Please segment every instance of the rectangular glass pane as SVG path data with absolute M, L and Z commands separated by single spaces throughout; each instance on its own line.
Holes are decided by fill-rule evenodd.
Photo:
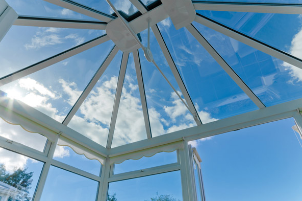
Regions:
M 0 193 L 1 201 L 26 201 L 33 200 L 33 198 L 39 179 L 43 166 L 42 162 L 27 157 L 7 150 L 0 147 Z
M 44 148 L 46 144 L 47 138 L 37 133 L 34 133 L 28 132 L 18 125 L 13 125 L 8 123 L 1 118 L 0 119 L 0 136 L 16 142 L 24 145 L 37 150 L 43 152 Z
M 114 173 L 115 174 L 116 174 L 133 171 L 138 170 L 140 170 L 153 167 L 165 165 L 178 162 L 177 161 L 177 153 L 176 151 L 169 153 L 164 152 L 158 153 L 155 155 L 151 157 L 142 157 L 141 159 L 137 160 L 127 160 L 123 162 L 120 164 L 115 164 Z
M 110 199 L 114 200 L 112 197 L 116 198 L 116 200 L 121 201 L 152 201 L 154 200 L 159 201 L 163 200 L 172 201 L 179 201 L 183 200 L 182 197 L 182 193 L 180 171 L 175 171 L 177 172 L 173 172 L 155 175 L 133 179 L 115 182 L 109 184 L 109 189 L 108 194 Z
M 54 155 L 54 159 L 66 164 L 77 168 L 95 175 L 100 176 L 101 164 L 99 161 L 95 160 L 91 160 L 87 158 L 84 155 L 80 155 L 75 152 L 70 148 L 66 146 L 59 146 L 57 145 Z
M 206 140 L 197 140 L 195 144 L 202 160 L 201 167 L 203 174 L 203 179 L 207 200 L 256 201 L 266 201 L 270 200 L 279 201 L 289 200 L 294 201 L 300 201 L 302 198 L 302 174 L 301 170 L 302 164 L 302 151 L 301 140 L 291 127 L 295 125 L 295 120 L 292 118 L 282 120 L 231 132 L 211 137 Z
M 98 187 L 98 182 L 89 179 L 81 176 L 61 169 L 53 166 L 51 166 L 48 174 L 46 182 L 41 199 L 41 201 L 72 201 L 95 201 L 96 199 Z

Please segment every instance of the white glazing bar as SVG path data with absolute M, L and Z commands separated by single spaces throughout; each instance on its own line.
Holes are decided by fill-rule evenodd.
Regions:
M 110 176 L 111 169 L 110 160 L 109 158 L 106 158 L 105 164 L 103 166 L 101 176 L 101 181 L 99 185 L 97 201 L 107 201 L 108 186 L 109 184 L 108 180 Z
M 239 115 L 223 119 L 200 126 L 185 129 L 171 133 L 145 140 L 124 145 L 111 149 L 109 155 L 110 157 L 123 154 L 134 152 L 139 150 L 158 146 L 173 142 L 178 141 L 184 138 L 188 141 L 200 139 L 216 135 L 221 134 L 240 129 L 274 121 L 287 118 L 292 117 L 295 112 L 297 108 L 302 108 L 302 99 L 298 99 L 292 101 L 264 108 L 263 109 L 249 112 Z
M 63 19 L 59 18 L 44 18 L 40 17 L 24 16 L 20 16 L 15 20 L 14 25 L 23 26 L 45 27 L 66 28 L 83 29 L 104 30 L 106 29 L 107 23 L 103 22 L 90 21 L 80 20 Z
M 143 112 L 144 117 L 145 125 L 147 136 L 148 139 L 152 138 L 151 128 L 150 123 L 149 117 L 148 110 L 145 93 L 143 78 L 141 69 L 141 65 L 139 57 L 139 52 L 138 50 L 134 52 L 133 51 L 133 55 L 135 64 L 137 78 L 139 89 L 141 100 L 141 101 Z
M 169 172 L 176 171 L 180 170 L 181 168 L 180 164 L 176 163 L 172 163 L 174 164 L 171 164 L 155 167 L 141 170 L 129 172 L 119 174 L 111 176 L 108 181 L 111 182 L 119 181 L 136 178 L 148 176 L 158 174 L 165 173 Z
M 58 54 L 44 60 L 13 73 L 0 78 L 0 86 L 7 84 L 21 78 L 38 71 L 49 66 L 64 60 L 77 54 L 96 46 L 101 44 L 109 40 L 109 38 L 106 34 L 95 39 L 89 41 L 77 46 Z
M 64 8 L 77 12 L 88 16 L 99 20 L 105 22 L 109 22 L 114 19 L 115 19 L 115 17 L 101 12 L 83 5 L 70 0 L 43 0 L 48 2 Z
M 171 70 L 174 76 L 183 95 L 190 110 L 197 125 L 201 125 L 202 123 L 200 119 L 197 111 L 194 105 L 181 77 L 174 62 L 170 53 L 166 45 L 157 25 L 153 25 L 152 28 L 154 34 L 166 59 Z
M 195 198 L 194 197 L 192 193 L 192 186 L 190 185 L 190 181 L 189 177 L 190 177 L 188 166 L 188 161 L 189 160 L 185 159 L 189 157 L 187 153 L 186 155 L 186 150 L 182 149 L 180 150 L 178 150 L 178 159 L 180 163 L 181 169 L 181 176 L 182 188 L 183 200 L 188 201 L 197 201 L 193 199 Z
M 209 43 L 200 33 L 191 23 L 190 25 L 186 26 L 187 29 L 197 40 L 209 53 L 224 70 L 234 81 L 242 90 L 244 92 L 245 92 L 248 97 L 253 101 L 255 105 L 257 105 L 259 109 L 265 108 L 265 106 L 260 100 L 252 91 L 242 80 L 226 62 L 217 52 Z
M 128 61 L 129 53 L 123 53 L 123 55 L 120 72 L 119 75 L 118 82 L 115 99 L 111 120 L 107 144 L 106 148 L 109 149 L 111 148 L 113 137 L 116 121 L 117 116 L 118 112 L 119 105 L 123 87 L 126 70 Z
M 78 110 L 93 88 L 105 71 L 117 53 L 118 51 L 118 49 L 115 45 L 114 47 L 109 54 L 91 80 L 84 90 L 79 98 L 66 117 L 63 122 L 63 125 L 68 125 L 72 118 Z
M 19 154 L 24 155 L 31 158 L 36 159 L 40 161 L 46 162 L 47 161 L 47 157 L 45 154 L 45 153 L 37 151 L 38 150 L 33 149 L 22 144 L 16 142 L 12 140 L 7 139 L 0 136 L 0 147 L 4 148 L 11 151 L 15 152 Z
M 0 0 L 0 42 L 4 37 L 13 24 L 14 22 L 18 17 L 17 13 L 3 0 Z
M 193 1 L 194 8 L 197 10 L 202 10 L 221 11 L 242 12 L 266 13 L 270 13 L 289 14 L 302 14 L 302 5 L 300 4 L 294 4 L 272 3 L 261 3 L 239 2 L 215 2 L 197 1 Z
M 33 201 L 40 201 L 44 187 L 46 182 L 47 176 L 48 175 L 51 164 L 51 162 L 53 159 L 54 154 L 56 147 L 59 136 L 58 134 L 56 141 L 52 143 L 47 156 L 48 159 L 44 164 L 39 180 L 37 188 L 34 196 Z
M 208 27 L 225 35 L 241 42 L 254 48 L 272 56 L 286 62 L 295 66 L 302 69 L 302 60 L 291 55 L 280 50 L 270 46 L 255 39 L 237 31 L 230 28 L 217 22 L 207 18 L 198 14 L 197 13 L 195 20 L 197 22 Z

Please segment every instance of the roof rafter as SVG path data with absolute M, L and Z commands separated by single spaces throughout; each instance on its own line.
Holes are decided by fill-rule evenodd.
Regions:
M 291 14 L 302 14 L 302 5 L 300 4 L 292 4 L 270 3 L 261 3 L 239 2 L 215 2 L 197 1 L 193 1 L 193 4 L 196 10 L 201 10 L 222 11 L 244 12 L 266 13 L 270 13 Z
M 144 117 L 145 125 L 147 136 L 148 139 L 152 138 L 152 135 L 151 130 L 149 117 L 148 113 L 148 109 L 146 99 L 144 85 L 142 73 L 141 69 L 141 65 L 140 61 L 139 54 L 138 50 L 137 50 L 133 52 L 133 54 L 135 65 L 137 78 L 139 89 L 141 100 L 142 108 Z
M 114 19 L 115 19 L 115 17 L 101 12 L 97 10 L 93 9 L 83 5 L 70 0 L 43 0 L 45 1 L 73 11 L 86 15 L 93 18 L 97 19 L 101 21 L 108 22 Z
M 200 33 L 192 24 L 186 27 L 187 29 L 197 40 L 209 53 L 216 61 L 225 71 L 234 81 L 246 94 L 258 107 L 259 108 L 265 108 L 265 106 L 261 101 L 252 91 L 243 81 L 234 71 L 218 53 L 209 43 Z
M 0 86 L 11 82 L 18 79 L 26 76 L 33 73 L 52 65 L 77 54 L 96 46 L 101 44 L 111 39 L 106 35 L 102 35 L 104 36 L 101 36 L 86 42 L 80 45 L 74 47 L 70 49 L 53 56 L 27 67 L 15 72 L 0 78 Z
M 106 149 L 110 149 L 112 144 L 114 131 L 115 129 L 116 121 L 121 97 L 124 80 L 126 72 L 127 65 L 128 61 L 129 53 L 123 53 L 122 61 L 117 86 L 115 100 L 114 104 L 113 109 L 110 126 L 107 143 Z
M 62 123 L 64 125 L 68 125 L 72 118 L 78 110 L 91 91 L 96 84 L 107 68 L 117 53 L 118 52 L 118 48 L 115 46 L 114 46 L 111 51 L 106 58 L 91 80 L 82 93 L 75 104 L 74 105 Z
M 105 30 L 106 28 L 107 23 L 103 22 L 94 21 L 78 20 L 63 19 L 57 18 L 46 18 L 42 17 L 26 16 L 19 16 L 17 20 L 14 23 L 14 25 L 23 26 L 47 27 L 63 28 L 88 29 Z
M 152 30 L 166 59 L 171 70 L 174 76 L 183 95 L 189 107 L 194 119 L 197 124 L 197 125 L 201 125 L 202 123 L 199 116 L 197 111 L 191 98 L 186 88 L 182 79 L 176 66 L 170 53 L 162 36 L 157 25 L 153 26 L 152 25 Z
M 203 16 L 199 14 L 197 14 L 195 20 L 197 22 L 212 29 L 221 33 L 225 35 L 241 42 L 274 57 L 286 62 L 297 67 L 302 69 L 302 60 L 289 54 L 277 49 L 246 35 L 235 30 L 231 28 L 217 22 Z

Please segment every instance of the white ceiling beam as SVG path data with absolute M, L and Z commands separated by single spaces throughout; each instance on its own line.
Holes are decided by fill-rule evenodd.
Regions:
M 62 123 L 64 125 L 68 125 L 72 118 L 78 110 L 91 91 L 96 84 L 107 68 L 119 50 L 118 49 L 115 45 L 114 47 L 108 55 L 102 64 L 88 84 L 80 96 L 77 101 L 72 108 Z
M 105 22 L 109 22 L 114 19 L 115 19 L 115 17 L 101 12 L 97 10 L 93 9 L 78 3 L 70 0 L 43 0 L 48 2 L 64 8 L 77 12 L 85 15 L 99 20 Z
M 148 110 L 145 93 L 143 78 L 141 69 L 141 65 L 139 55 L 139 51 L 137 50 L 133 52 L 133 54 L 135 65 L 137 78 L 139 89 L 141 99 L 141 103 L 144 117 L 145 125 L 147 136 L 148 139 L 152 138 L 151 128 L 150 123 L 149 117 Z
M 219 120 L 199 126 L 189 128 L 171 133 L 136 142 L 128 144 L 113 148 L 109 151 L 109 156 L 112 157 L 137 151 L 167 144 L 178 141 L 183 140 L 183 139 L 187 141 L 196 140 L 213 136 L 245 128 L 262 124 L 282 119 L 293 117 L 298 113 L 297 109 L 302 107 L 302 98 L 291 101 L 257 110 L 238 115 L 231 117 Z
M 21 101 L 12 99 L 7 97 L 3 95 L 4 96 L 0 96 L 0 105 L 6 108 L 13 113 L 11 115 L 18 115 L 23 118 L 28 119 L 41 126 L 46 128 L 55 133 L 61 133 L 61 135 L 87 148 L 96 154 L 101 156 L 106 157 L 108 153 L 107 149 L 93 141 L 83 135 L 64 125 L 60 123 L 52 118 L 37 110 L 27 105 Z
M 123 53 L 123 55 L 120 72 L 119 75 L 116 93 L 111 120 L 108 138 L 106 148 L 109 149 L 110 149 L 112 144 L 114 131 L 115 129 L 116 121 L 121 97 L 124 80 L 126 72 L 127 65 L 128 61 L 129 53 Z
M 7 84 L 21 78 L 38 71 L 54 64 L 64 60 L 77 54 L 96 46 L 101 44 L 111 39 L 106 35 L 102 35 L 104 36 L 101 36 L 77 46 L 58 54 L 44 60 L 32 65 L 15 72 L 0 78 L 0 86 Z
M 209 43 L 200 33 L 191 23 L 190 25 L 186 26 L 187 29 L 197 40 L 209 53 L 216 61 L 225 71 L 234 81 L 246 94 L 260 109 L 265 108 L 265 106 L 261 101 L 253 92 L 234 71 L 218 53 Z
M 289 54 L 278 49 L 270 46 L 253 38 L 246 35 L 231 28 L 219 23 L 205 17 L 199 14 L 197 14 L 195 20 L 197 22 L 212 29 L 221 33 L 225 35 L 243 43 L 252 47 L 265 53 L 295 66 L 302 69 L 302 60 Z
M 152 26 L 152 30 L 155 36 L 164 55 L 173 74 L 182 93 L 190 110 L 197 125 L 201 125 L 202 123 L 199 117 L 198 113 L 190 96 L 186 88 L 182 79 L 176 66 L 170 53 L 162 36 L 157 25 L 153 25 L 155 26 Z
M 289 14 L 302 14 L 302 5 L 300 4 L 292 4 L 270 3 L 261 3 L 239 2 L 217 2 L 193 1 L 193 4 L 196 10 L 202 10 L 221 11 L 242 12 L 266 13 L 270 13 Z
M 14 23 L 14 25 L 20 26 L 24 26 L 45 27 L 65 28 L 84 29 L 105 30 L 106 28 L 107 23 L 103 22 L 94 21 L 76 20 L 65 19 L 55 18 L 48 18 L 23 16 L 19 16 L 17 20 Z

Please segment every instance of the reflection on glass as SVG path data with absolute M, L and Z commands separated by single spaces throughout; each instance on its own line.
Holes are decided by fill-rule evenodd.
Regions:
M 115 182 L 109 184 L 108 194 L 110 198 L 114 197 L 118 200 L 127 201 L 140 200 L 138 201 L 167 200 L 179 201 L 183 200 L 182 198 L 182 193 L 180 171 L 176 171 L 174 172 L 160 174 L 144 177 L 133 179 Z
M 0 70 L 0 77 L 7 75 L 29 66 L 67 50 L 104 34 L 104 31 L 95 30 L 75 29 L 64 28 L 42 27 L 14 26 L 12 26 L 3 39 L 0 44 Z
M 27 157 L 4 149 L 0 148 L 0 193 L 1 201 L 14 201 L 12 200 L 27 201 L 32 200 L 35 192 L 38 181 L 43 167 L 43 163 Z
M 167 45 L 189 92 L 199 114 L 200 118 L 203 123 L 211 122 L 220 119 L 236 115 L 257 109 L 257 107 L 232 79 L 190 33 L 185 28 L 177 30 L 172 26 L 172 23 L 169 18 L 165 24 L 171 24 L 169 25 L 163 25 L 159 26 Z
M 47 115 L 60 122 L 62 122 L 67 114 L 70 110 L 95 73 L 102 63 L 113 46 L 112 40 L 87 50 L 67 59 L 43 69 L 6 85 L 2 86 L 1 89 L 7 93 L 8 97 L 14 98 L 19 100 Z
M 8 123 L 1 118 L 0 119 L 0 136 L 16 142 L 32 148 L 37 150 L 43 152 L 45 146 L 47 141 L 47 138 L 37 133 L 33 133 L 25 131 L 21 126 L 17 125 L 13 125 Z
M 302 150 L 297 137 L 292 129 L 295 124 L 295 120 L 291 118 L 257 126 L 251 127 L 215 136 L 202 141 L 196 141 L 197 149 L 203 161 L 201 165 L 203 172 L 203 180 L 207 196 L 207 200 L 212 200 L 253 201 L 257 200 L 261 201 L 272 200 L 281 201 L 285 200 L 298 201 L 302 198 L 301 184 L 302 176 L 301 168 L 302 164 Z
M 131 171 L 140 170 L 153 167 L 165 165 L 178 162 L 177 161 L 177 154 L 176 151 L 169 153 L 164 152 L 158 153 L 155 155 L 151 157 L 144 157 L 138 160 L 127 160 L 123 162 L 120 164 L 115 164 L 114 173 L 114 174 L 118 174 Z
M 121 52 L 118 52 L 99 80 L 72 119 L 68 125 L 71 128 L 87 137 L 105 147 L 106 146 L 109 130 L 115 97 L 116 90 L 119 71 L 121 62 L 122 54 Z
M 84 201 L 82 200 L 89 201 L 95 201 L 96 199 L 98 187 L 98 182 L 89 179 L 62 169 L 52 166 L 50 168 L 42 195 L 41 200 L 46 201 L 55 201 L 53 200 L 60 201 Z
M 218 11 L 199 11 L 197 12 L 205 16 L 221 23 L 232 28 L 249 36 L 265 43 L 299 58 L 302 58 L 302 51 L 300 51 L 300 44 L 299 42 L 302 37 L 301 19 L 300 15 L 288 14 L 259 13 L 234 12 Z
M 191 127 L 196 126 L 196 124 L 191 114 L 175 93 L 168 83 L 156 68 L 153 63 L 147 61 L 142 50 L 139 51 L 140 59 L 144 84 L 147 104 L 148 108 L 150 122 L 151 126 L 152 136 L 155 137 L 164 134 L 169 133 Z M 151 50 L 155 61 L 168 79 L 172 84 L 177 91 L 181 94 L 181 92 L 169 66 L 154 35 L 151 30 Z M 147 30 L 141 33 L 142 38 L 142 42 L 146 45 L 147 39 Z
M 197 23 L 193 23 L 196 27 L 204 36 L 224 59 L 242 79 L 247 84 L 266 106 L 269 106 L 288 101 L 300 98 L 302 97 L 302 70 L 264 53 L 229 37 Z
M 139 11 L 137 9 L 130 1 L 131 0 L 111 0 L 111 1 L 114 6 L 118 11 L 122 11 L 124 13 L 128 16 L 130 16 Z M 110 13 L 113 13 L 113 11 L 110 7 Z
M 115 147 L 133 142 L 139 141 L 147 138 L 146 130 L 145 125 L 140 96 L 136 74 L 136 70 L 135 67 L 132 53 L 129 55 L 127 67 L 119 106 L 117 116 L 113 137 L 112 147 Z
M 61 18 L 68 19 L 89 20 L 95 21 L 96 19 L 87 16 L 73 11 L 56 5 L 45 1 L 37 0 L 28 0 L 24 1 L 20 0 L 6 0 L 9 5 L 16 11 L 18 15 L 32 16 L 43 17 Z
M 58 146 L 57 144 L 54 155 L 54 159 L 66 164 L 77 168 L 95 175 L 100 176 L 101 164 L 99 161 L 95 160 L 91 160 L 87 158 L 83 155 L 80 155 L 75 152 L 70 148 L 66 146 Z

